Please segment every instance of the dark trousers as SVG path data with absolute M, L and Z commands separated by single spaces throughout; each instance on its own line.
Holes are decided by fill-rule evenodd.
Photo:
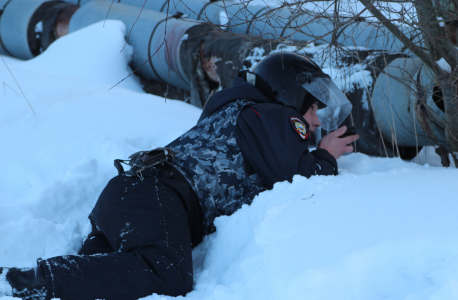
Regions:
M 47 280 L 48 298 L 75 299 L 81 300 L 88 299 L 137 299 L 154 293 L 174 296 L 183 295 L 192 290 L 193 280 L 192 257 L 192 244 L 196 245 L 202 239 L 202 227 L 201 210 L 192 190 L 176 170 L 173 175 L 169 172 L 161 170 L 154 170 L 148 174 L 144 174 L 143 181 L 136 177 L 117 176 L 110 181 L 100 196 L 90 218 L 93 226 L 93 230 L 77 255 L 60 256 L 45 260 L 40 263 L 44 270 Z

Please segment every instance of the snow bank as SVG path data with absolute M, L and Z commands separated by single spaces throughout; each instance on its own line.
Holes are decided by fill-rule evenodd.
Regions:
M 458 170 L 426 167 L 404 162 L 398 159 L 370 158 L 361 154 L 352 154 L 339 160 L 341 174 L 336 177 L 314 177 L 307 179 L 296 175 L 292 184 L 284 182 L 276 184 L 273 190 L 262 193 L 256 198 L 251 206 L 245 206 L 231 217 L 221 217 L 216 220 L 217 232 L 195 251 L 200 255 L 195 261 L 200 267 L 197 276 L 196 290 L 186 297 L 193 299 L 434 299 L 443 292 L 449 299 L 456 299 L 458 284 L 458 233 L 454 224 L 458 216 L 455 184 L 458 174 Z
M 5 84 L 0 104 L 6 109 L 0 110 L 0 145 L 3 171 L 0 176 L 0 266 L 32 266 L 37 258 L 74 253 L 81 244 L 87 217 L 100 193 L 110 178 L 117 174 L 113 164 L 114 158 L 126 158 L 136 151 L 165 145 L 194 125 L 199 117 L 201 110 L 180 101 L 169 100 L 145 94 L 135 77 L 130 77 L 113 89 L 108 89 L 130 74 L 127 63 L 132 52 L 130 46 L 120 53 L 124 43 L 125 25 L 118 21 L 108 21 L 104 27 L 99 23 L 60 39 L 54 43 L 40 57 L 24 62 L 4 57 L 9 67 L 37 114 L 33 114 L 5 66 L 0 65 L 0 78 Z M 61 53 L 72 53 L 71 58 Z
M 458 206 L 456 194 L 457 170 L 419 165 L 395 159 L 372 158 L 361 154 L 353 154 L 339 158 L 340 176 L 303 178 L 297 175 L 292 183 L 282 182 L 255 198 L 252 206 L 245 206 L 230 217 L 216 219 L 217 232 L 209 236 L 194 250 L 195 290 L 184 298 L 191 299 L 399 299 L 411 300 L 428 299 L 458 299 L 458 243 L 456 225 Z M 134 76 L 112 90 L 108 89 L 129 74 L 127 66 L 131 53 L 128 46 L 123 53 L 125 27 L 120 22 L 108 21 L 104 27 L 100 23 L 60 39 L 38 58 L 25 62 L 4 58 L 36 111 L 34 116 L 4 65 L 0 65 L 0 79 L 4 82 L 0 105 L 0 155 L 3 169 L 0 175 L 0 266 L 33 267 L 38 257 L 47 258 L 57 255 L 75 254 L 89 228 L 86 220 L 100 192 L 111 177 L 116 175 L 113 159 L 126 157 L 136 151 L 165 145 L 194 125 L 200 114 L 200 110 L 184 103 L 144 94 Z M 153 294 L 146 299 L 172 299 Z M 73 54 L 59 56 L 61 51 Z

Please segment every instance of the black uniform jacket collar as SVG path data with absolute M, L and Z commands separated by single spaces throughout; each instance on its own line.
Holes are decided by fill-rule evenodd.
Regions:
M 234 79 L 232 86 L 218 92 L 212 96 L 205 106 L 201 115 L 198 122 L 202 120 L 206 117 L 212 114 L 224 106 L 230 103 L 239 99 L 244 99 L 251 100 L 257 103 L 270 103 L 277 102 L 271 93 L 270 87 L 262 91 L 263 85 L 259 86 L 257 83 L 255 86 L 245 81 L 246 76 L 243 76 L 245 71 L 239 72 L 239 76 Z

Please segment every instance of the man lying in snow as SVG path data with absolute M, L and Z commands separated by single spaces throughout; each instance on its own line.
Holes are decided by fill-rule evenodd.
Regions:
M 156 151 L 135 153 L 130 163 L 132 169 L 126 172 L 118 166 L 120 174 L 111 180 L 101 194 L 90 216 L 93 229 L 77 255 L 59 256 L 40 261 L 34 269 L 0 268 L 0 287 L 10 284 L 0 293 L 31 299 L 137 299 L 154 293 L 175 296 L 184 295 L 193 289 L 192 247 L 200 242 L 203 236 L 214 231 L 213 221 L 218 216 L 232 214 L 244 204 L 250 204 L 254 196 L 267 189 L 271 189 L 276 182 L 292 179 L 295 174 L 306 176 L 339 174 L 336 159 L 345 153 L 353 151 L 352 142 L 358 139 L 357 135 L 339 138 L 347 128 L 342 127 L 322 138 L 316 150 L 309 152 L 308 146 L 311 135 L 319 125 L 328 130 L 336 129 L 351 111 L 351 105 L 341 92 L 313 61 L 296 54 L 280 53 L 265 57 L 252 72 L 240 72 L 232 86 L 214 95 L 204 109 L 197 125 L 164 148 Z

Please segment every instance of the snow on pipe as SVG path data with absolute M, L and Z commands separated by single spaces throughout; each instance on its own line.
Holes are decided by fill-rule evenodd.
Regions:
M 204 31 L 208 26 L 195 20 L 189 21 L 182 19 L 168 18 L 166 14 L 148 9 L 144 9 L 139 16 L 140 9 L 134 6 L 102 0 L 95 0 L 84 4 L 71 18 L 69 31 L 72 32 L 105 19 L 109 10 L 108 18 L 120 20 L 126 24 L 128 37 L 128 43 L 133 46 L 135 52 L 133 58 L 132 67 L 134 70 L 139 68 L 136 72 L 147 78 L 151 78 L 162 83 L 169 83 L 177 87 L 190 90 L 189 80 L 183 70 L 180 58 L 180 48 L 182 41 L 188 37 L 188 33 L 192 28 Z
M 281 38 L 287 37 L 292 40 L 312 40 L 319 36 L 318 42 L 331 43 L 333 36 L 330 32 L 334 29 L 333 16 L 324 15 L 320 18 L 316 18 L 316 14 L 305 9 L 295 10 L 286 8 L 278 9 L 260 5 L 247 6 L 246 4 L 228 0 L 223 1 L 191 0 L 164 0 L 160 1 L 146 1 L 145 8 L 169 13 L 173 15 L 179 12 L 192 19 L 208 21 L 216 25 L 220 25 L 228 31 L 238 34 L 247 34 L 253 36 L 261 36 L 266 39 Z M 344 26 L 336 33 L 338 43 L 347 46 L 361 46 L 369 49 L 384 50 L 399 52 L 403 50 L 403 44 L 392 34 L 377 22 L 373 26 L 361 18 Z M 405 26 L 399 26 L 400 30 L 408 37 L 415 37 L 413 41 L 419 43 L 421 35 L 419 31 Z M 123 3 L 141 7 L 145 2 L 136 0 L 119 0 Z M 345 21 L 350 18 L 341 18 Z

